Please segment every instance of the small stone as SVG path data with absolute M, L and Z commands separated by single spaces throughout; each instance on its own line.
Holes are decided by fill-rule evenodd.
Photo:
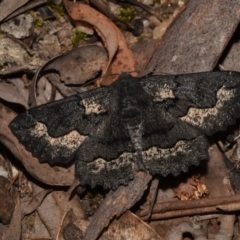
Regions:
M 6 22 L 1 25 L 1 30 L 13 36 L 18 39 L 21 39 L 30 36 L 31 32 L 31 31 L 33 28 L 33 17 L 29 14 L 22 14 L 17 17 L 11 20 Z

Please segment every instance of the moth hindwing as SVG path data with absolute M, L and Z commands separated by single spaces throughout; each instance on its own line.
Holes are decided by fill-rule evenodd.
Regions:
M 240 73 L 234 72 L 206 72 L 182 75 L 170 75 L 135 78 L 125 74 L 121 75 L 118 80 L 108 87 L 91 90 L 59 101 L 39 106 L 19 115 L 9 124 L 13 133 L 25 147 L 29 151 L 42 162 L 47 162 L 51 164 L 61 164 L 68 163 L 72 160 L 76 161 L 76 175 L 82 184 L 97 185 L 102 185 L 106 188 L 116 188 L 120 184 L 127 184 L 134 176 L 134 171 L 143 169 L 147 169 L 151 174 L 159 174 L 163 176 L 170 174 L 177 175 L 182 171 L 186 172 L 191 165 L 198 165 L 200 161 L 208 158 L 208 143 L 205 136 L 213 134 L 218 131 L 225 130 L 228 125 L 233 124 L 240 115 L 239 107 L 240 103 Z

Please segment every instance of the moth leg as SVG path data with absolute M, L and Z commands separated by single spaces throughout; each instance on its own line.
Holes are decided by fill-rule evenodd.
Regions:
M 138 124 L 140 125 L 134 126 L 127 125 L 127 129 L 128 129 L 131 140 L 134 148 L 137 154 L 135 161 L 135 170 L 138 171 L 143 170 L 146 172 L 148 172 L 148 170 L 143 160 L 142 149 L 142 138 L 143 128 L 142 123 Z
M 148 220 L 150 220 L 152 213 L 154 205 L 156 201 L 158 191 L 159 181 L 159 177 L 157 177 L 155 176 L 152 180 L 151 182 L 150 189 L 149 193 L 147 197 L 147 200 L 141 208 L 141 210 L 146 210 L 148 211 L 148 215 L 147 216 Z

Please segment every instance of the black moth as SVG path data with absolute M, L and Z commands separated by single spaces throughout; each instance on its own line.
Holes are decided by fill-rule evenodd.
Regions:
M 101 185 L 107 188 L 116 188 L 121 184 L 127 185 L 133 177 L 136 170 L 147 170 L 152 174 L 159 174 L 163 176 L 170 174 L 177 175 L 181 172 L 186 172 L 191 165 L 198 165 L 200 161 L 208 158 L 208 144 L 206 136 L 225 129 L 229 125 L 233 124 L 240 115 L 240 73 L 234 72 L 205 72 L 182 75 L 170 75 L 135 78 L 125 74 L 121 75 L 118 80 L 108 87 L 99 88 L 51 103 L 39 106 L 17 116 L 10 124 L 10 128 L 14 134 L 25 147 L 29 151 L 42 162 L 47 162 L 51 164 L 67 164 L 72 160 L 76 161 L 76 174 L 82 185 L 88 184 L 92 186 Z

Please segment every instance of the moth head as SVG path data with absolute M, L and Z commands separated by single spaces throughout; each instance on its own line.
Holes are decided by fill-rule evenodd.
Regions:
M 141 124 L 143 121 L 144 116 L 142 116 L 144 111 L 142 110 L 148 108 L 150 97 L 143 88 L 139 81 L 139 79 L 129 76 L 128 77 L 120 79 L 117 84 L 118 84 L 118 89 L 117 87 L 118 95 L 118 113 L 120 113 L 121 120 L 125 127 L 126 125 L 135 126 Z

